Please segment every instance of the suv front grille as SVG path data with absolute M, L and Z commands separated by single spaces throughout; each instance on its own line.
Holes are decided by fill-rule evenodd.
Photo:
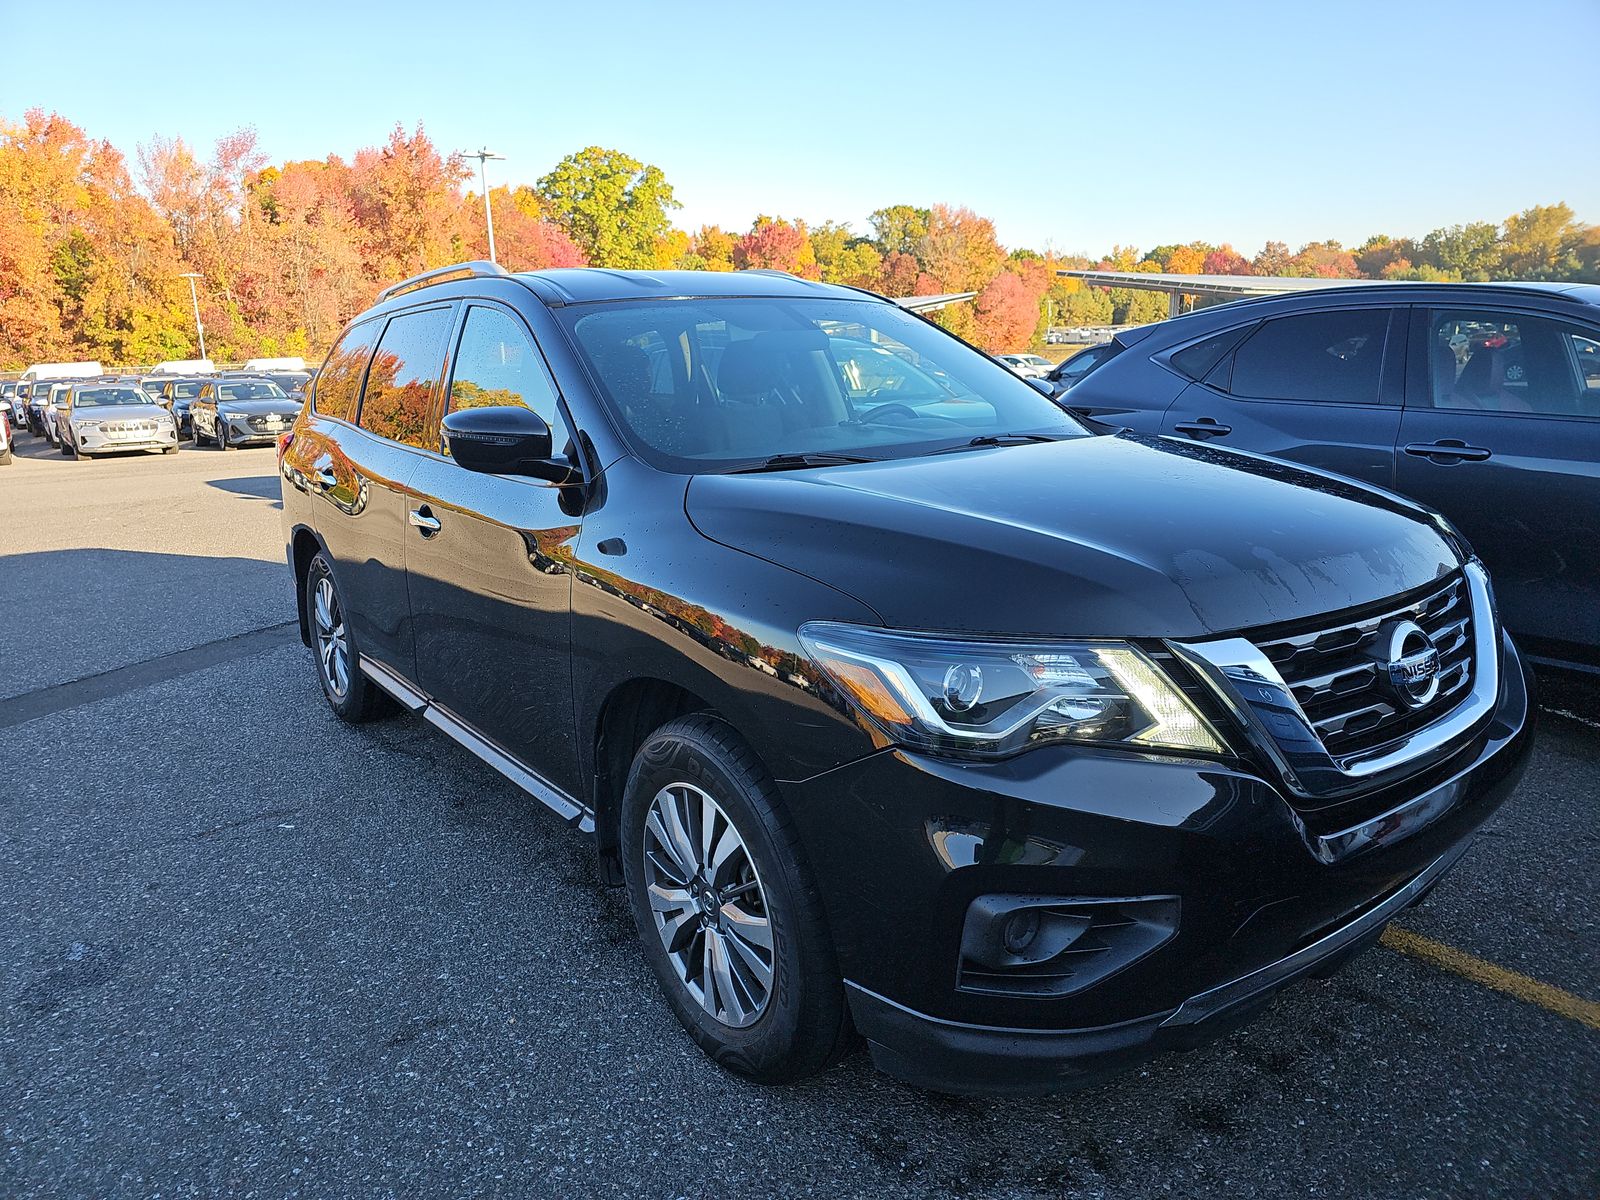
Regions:
M 1411 604 L 1375 612 L 1337 624 L 1256 643 L 1287 683 L 1329 754 L 1336 760 L 1373 751 L 1442 717 L 1465 698 L 1472 682 L 1473 615 L 1465 582 L 1459 574 L 1448 583 Z M 1440 682 L 1437 695 L 1418 709 L 1405 706 L 1386 685 L 1382 666 L 1374 652 L 1380 629 L 1390 621 L 1410 619 L 1426 632 L 1440 653 Z

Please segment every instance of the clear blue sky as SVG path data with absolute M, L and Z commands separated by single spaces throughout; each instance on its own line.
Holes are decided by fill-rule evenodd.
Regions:
M 1353 245 L 1375 231 L 1419 235 L 1438 225 L 1502 217 L 1532 204 L 1566 200 L 1583 220 L 1600 221 L 1600 0 L 1305 2 L 988 3 L 651 4 L 604 0 L 557 5 L 477 0 L 467 3 L 229 3 L 0 0 L 0 116 L 14 121 L 32 105 L 56 110 L 128 154 L 153 134 L 179 135 L 205 153 L 217 136 L 248 123 L 274 160 L 346 156 L 420 120 L 442 149 L 496 148 L 491 183 L 536 181 L 563 154 L 592 143 L 622 149 L 663 169 L 683 204 L 678 223 L 744 229 L 758 212 L 855 223 L 886 203 L 963 203 L 994 219 L 1004 243 L 1073 252 L 1201 238 L 1253 252 L 1269 236 L 1298 244 L 1329 236 Z

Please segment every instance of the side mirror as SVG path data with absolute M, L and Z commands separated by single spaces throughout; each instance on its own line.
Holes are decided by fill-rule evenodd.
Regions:
M 465 469 L 485 473 L 529 476 L 560 485 L 577 483 L 577 474 L 568 462 L 553 458 L 552 432 L 545 420 L 531 409 L 518 406 L 492 406 L 457 410 L 446 415 L 442 423 L 442 430 L 452 458 Z
M 1035 377 L 1029 377 L 1026 381 L 1047 398 L 1055 398 L 1057 391 L 1056 385 L 1049 378 Z

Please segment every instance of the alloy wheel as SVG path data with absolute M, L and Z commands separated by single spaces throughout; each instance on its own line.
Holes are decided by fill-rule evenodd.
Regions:
M 715 800 L 702 789 L 690 783 L 673 783 L 655 795 L 646 820 L 643 852 L 646 884 L 655 925 L 679 981 L 707 1013 L 721 1023 L 738 1029 L 753 1024 L 765 1011 L 772 995 L 777 962 L 766 896 L 744 840 Z
M 350 680 L 350 665 L 349 646 L 341 610 L 330 578 L 324 574 L 317 582 L 314 592 L 313 615 L 318 656 L 324 679 L 334 695 L 342 699 L 348 691 Z

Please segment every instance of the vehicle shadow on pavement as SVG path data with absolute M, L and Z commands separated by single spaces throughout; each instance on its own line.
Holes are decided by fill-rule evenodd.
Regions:
M 27 636 L 0 638 L 0 697 L 16 696 L 296 618 L 293 589 L 282 561 L 79 547 L 0 556 L 0 612 L 27 614 Z
M 206 481 L 208 486 L 242 496 L 271 501 L 271 507 L 281 510 L 283 506 L 281 496 L 279 475 L 250 476 L 230 479 L 215 479 Z

